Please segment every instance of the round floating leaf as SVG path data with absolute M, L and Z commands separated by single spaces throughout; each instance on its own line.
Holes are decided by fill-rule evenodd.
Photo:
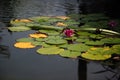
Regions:
M 61 49 L 57 47 L 50 47 L 46 48 L 41 48 L 36 51 L 40 54 L 49 55 L 58 54 L 63 51 L 65 50 L 63 49 Z
M 104 42 L 98 41 L 86 41 L 85 44 L 88 45 L 95 46 L 99 46 L 104 45 Z
M 120 44 L 120 38 L 103 38 L 105 39 L 101 39 L 101 41 L 107 44 Z
M 77 31 L 76 33 L 81 36 L 87 36 L 92 35 L 92 33 L 80 31 Z
M 89 41 L 89 39 L 79 38 L 75 40 L 77 41 L 75 42 L 85 42 Z
M 114 53 L 119 54 L 120 54 L 120 45 L 115 45 L 114 46 L 113 45 L 111 49 Z
M 24 31 L 31 30 L 31 28 L 22 26 L 18 26 L 20 27 L 9 27 L 7 28 L 11 31 Z
M 49 40 L 45 41 L 46 43 L 51 44 L 57 45 L 62 44 L 68 43 L 66 42 L 68 41 L 61 39 L 57 39 L 55 40 Z
M 35 40 L 32 38 L 20 38 L 15 41 L 19 42 L 33 42 Z
M 82 56 L 81 57 L 91 60 L 105 60 L 111 58 L 111 55 L 107 54 L 106 55 L 96 54 L 84 53 L 80 55 Z
M 72 44 L 67 47 L 68 50 L 77 51 L 84 52 L 86 51 L 91 47 L 83 44 Z
M 31 44 L 33 43 L 29 42 L 18 42 L 14 44 L 15 47 L 20 48 L 32 48 L 37 47 Z
M 76 58 L 82 54 L 80 52 L 76 52 L 68 50 L 64 50 L 66 51 L 61 52 L 59 55 L 63 57 Z
M 66 24 L 62 22 L 59 22 L 55 25 L 57 26 L 64 27 L 68 26 Z
M 47 16 L 39 16 L 37 17 L 31 17 L 30 20 L 37 22 L 41 22 L 39 23 L 43 22 L 46 22 L 51 18 Z
M 39 30 L 39 32 L 44 33 L 50 35 L 59 35 L 60 33 L 60 32 L 53 30 Z
M 36 46 L 38 46 L 42 45 L 43 42 L 33 41 L 32 44 Z
M 101 34 L 95 35 L 97 34 L 92 34 L 91 36 L 90 34 L 90 38 L 97 39 L 101 39 L 105 37 L 105 35 L 99 35 Z
M 42 42 L 46 40 L 45 38 L 36 38 L 35 40 L 39 42 Z
M 113 54 L 112 50 L 108 47 L 99 48 L 101 47 L 96 48 L 98 47 L 94 48 L 95 47 L 91 48 L 88 50 L 88 53 L 93 54 L 99 54 L 104 55 L 109 54 Z
M 48 39 L 47 37 L 45 42 L 49 44 L 51 44 L 58 45 L 67 43 L 67 41 L 63 39 L 61 38 L 63 37 L 57 36 L 49 36 Z
M 30 37 L 35 38 L 46 38 L 48 36 L 46 34 L 38 33 L 32 33 L 34 34 L 29 34 Z

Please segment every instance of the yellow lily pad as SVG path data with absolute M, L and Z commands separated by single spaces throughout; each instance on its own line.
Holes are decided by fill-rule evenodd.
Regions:
M 61 22 L 59 22 L 55 25 L 57 26 L 66 27 L 67 25 Z
M 31 20 L 27 19 L 15 19 L 14 22 L 31 22 Z
M 63 16 L 58 16 L 56 17 L 64 20 L 66 20 L 70 18 L 71 17 Z
M 46 38 L 48 36 L 45 34 L 38 33 L 40 34 L 36 33 L 32 33 L 34 34 L 29 34 L 30 37 L 35 38 Z
M 31 44 L 33 43 L 29 42 L 18 42 L 14 44 L 15 47 L 20 48 L 32 48 L 37 47 Z

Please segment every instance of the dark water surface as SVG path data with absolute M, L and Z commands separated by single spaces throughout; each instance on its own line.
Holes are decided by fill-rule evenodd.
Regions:
M 104 69 L 100 64 L 92 62 L 87 63 L 87 62 L 77 59 L 73 59 L 63 58 L 59 56 L 48 56 L 40 55 L 35 52 L 37 48 L 35 49 L 19 49 L 14 47 L 13 44 L 14 44 L 16 39 L 26 37 L 28 37 L 28 34 L 35 32 L 35 31 L 20 32 L 16 32 L 10 33 L 6 30 L 8 29 L 4 29 L 0 34 L 0 45 L 2 45 L 6 47 L 6 53 L 4 54 L 1 53 L 0 56 L 0 80 L 106 80 L 106 76 L 109 77 L 114 74 L 110 72 L 99 74 L 92 74 L 93 72 L 101 70 L 105 70 Z M 0 2 L 0 30 L 2 26 L 3 28 L 8 27 L 8 25 L 7 25 L 11 19 L 16 18 L 26 18 L 36 16 L 50 16 L 67 15 L 73 13 L 78 13 L 82 12 L 79 4 L 82 3 L 80 0 L 5 0 Z M 118 80 L 116 79 L 111 79 L 114 80 Z

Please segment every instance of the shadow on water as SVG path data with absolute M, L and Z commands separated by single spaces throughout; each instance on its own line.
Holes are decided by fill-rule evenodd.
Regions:
M 57 56 L 45 56 L 36 54 L 35 49 L 22 49 L 24 50 L 18 49 L 13 47 L 13 43 L 14 44 L 16 39 L 24 37 L 27 37 L 27 35 L 35 31 L 22 32 L 10 33 L 6 30 L 4 29 L 0 34 L 0 80 L 110 80 L 109 78 L 113 77 L 113 79 L 111 80 L 119 80 L 119 72 L 112 73 L 107 70 L 113 71 L 112 70 L 118 71 L 120 70 L 113 69 L 109 69 L 108 66 L 103 67 L 101 64 L 93 62 L 87 62 L 83 60 L 78 60 L 68 59 Z M 75 14 L 84 13 L 84 14 L 96 12 L 97 13 L 101 12 L 109 15 L 113 17 L 115 17 L 119 14 L 114 9 L 118 6 L 111 7 L 112 3 L 111 0 L 84 0 L 5 0 L 0 2 L 0 28 L 1 30 L 1 26 L 5 28 L 9 26 L 9 23 L 11 19 L 16 18 L 26 18 L 36 16 L 53 16 L 64 15 Z M 6 58 L 10 60 L 7 60 L 3 56 L 8 57 Z M 115 1 L 114 5 L 117 3 Z M 114 12 L 111 11 L 113 10 Z

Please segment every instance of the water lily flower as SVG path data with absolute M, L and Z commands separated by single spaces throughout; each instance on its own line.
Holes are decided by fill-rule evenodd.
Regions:
M 113 27 L 117 26 L 118 23 L 117 22 L 112 20 L 113 21 L 111 21 L 107 24 L 111 27 Z
M 74 30 L 70 29 L 66 29 L 62 32 L 64 33 L 66 37 L 72 37 L 74 34 Z

